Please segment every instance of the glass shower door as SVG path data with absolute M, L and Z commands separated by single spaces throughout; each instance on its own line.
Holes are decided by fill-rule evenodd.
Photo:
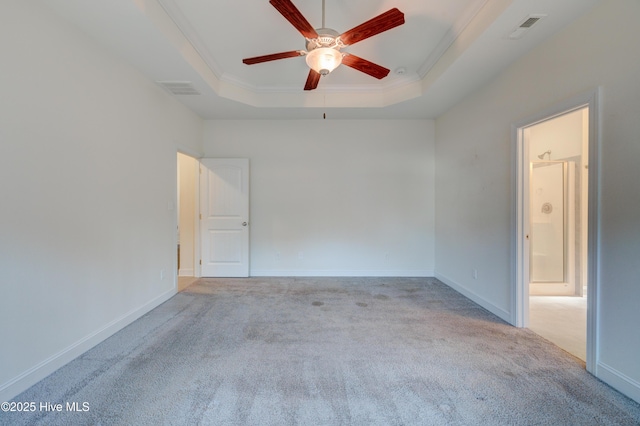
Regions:
M 531 233 L 532 237 L 531 244 L 530 283 L 564 283 L 566 279 L 566 254 L 567 250 L 566 235 L 566 162 L 538 162 L 532 163 L 531 176 L 531 196 L 530 203 Z

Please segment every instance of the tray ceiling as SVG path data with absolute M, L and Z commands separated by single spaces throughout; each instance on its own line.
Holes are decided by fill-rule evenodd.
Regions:
M 390 69 L 390 75 L 380 81 L 343 65 L 321 79 L 318 89 L 311 92 L 302 91 L 309 70 L 303 57 L 291 58 L 248 66 L 242 63 L 243 58 L 304 48 L 305 41 L 298 31 L 266 0 L 228 1 L 178 0 L 40 0 L 47 6 L 130 63 L 156 82 L 188 84 L 192 91 L 187 94 L 172 94 L 204 118 L 315 118 L 320 110 L 329 110 L 334 118 L 433 118 L 493 77 L 512 62 L 594 5 L 598 0 L 482 0 L 413 1 L 409 0 L 326 0 L 326 25 L 341 33 L 395 6 L 405 14 L 405 24 L 348 47 L 347 51 Z M 293 0 L 294 4 L 315 28 L 322 27 L 322 0 Z M 531 15 L 542 18 L 530 28 L 510 37 Z

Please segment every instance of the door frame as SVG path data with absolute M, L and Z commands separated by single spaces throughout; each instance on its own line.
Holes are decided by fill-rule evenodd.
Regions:
M 552 106 L 539 113 L 512 124 L 512 180 L 513 184 L 512 223 L 512 252 L 513 264 L 512 279 L 512 324 L 518 327 L 528 327 L 529 315 L 528 293 L 529 289 L 529 241 L 527 237 L 530 225 L 525 221 L 529 207 L 529 189 L 528 185 L 529 161 L 528 143 L 524 139 L 524 129 L 531 126 L 588 106 L 589 115 L 588 138 L 588 243 L 587 251 L 588 267 L 587 277 L 588 281 L 586 349 L 586 370 L 596 375 L 599 342 L 598 299 L 600 286 L 599 273 L 599 250 L 600 218 L 599 197 L 601 187 L 600 164 L 601 134 L 600 87 L 592 90 Z

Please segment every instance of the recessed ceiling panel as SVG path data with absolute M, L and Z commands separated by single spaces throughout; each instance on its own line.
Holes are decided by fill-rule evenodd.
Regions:
M 308 72 L 304 57 L 292 58 L 248 66 L 242 63 L 243 58 L 301 49 L 305 49 L 305 39 L 267 0 L 204 2 L 197 0 L 162 0 L 161 2 L 187 37 L 207 59 L 222 78 L 256 90 L 273 90 L 279 88 L 302 88 Z M 343 49 L 393 71 L 401 67 L 405 69 L 404 79 L 417 72 L 450 31 L 454 30 L 458 21 L 478 9 L 479 0 L 418 1 L 404 0 L 386 0 L 373 2 L 369 0 L 325 0 L 325 26 L 342 33 L 392 8 L 397 8 L 405 14 L 405 24 Z M 320 85 L 350 90 L 359 85 L 382 86 L 399 77 L 393 72 L 385 79 L 379 81 L 371 77 L 346 67 L 340 67 L 322 79 Z M 322 0 L 292 0 L 295 5 L 314 28 L 322 28 Z
M 303 36 L 266 0 L 231 1 L 173 0 L 119 0 L 99 1 L 73 0 L 38 0 L 44 5 L 146 75 L 151 81 L 172 82 L 188 82 L 193 89 L 192 96 L 176 95 L 180 101 L 204 118 L 322 118 L 324 110 L 331 118 L 434 118 L 500 73 L 504 68 L 571 22 L 595 4 L 599 0 L 449 0 L 445 1 L 385 0 L 325 0 L 325 26 L 342 33 L 392 8 L 403 11 L 405 23 L 345 48 L 347 52 L 390 70 L 389 75 L 380 80 L 342 64 L 330 74 L 321 78 L 315 90 L 303 91 L 309 70 L 304 57 L 294 57 L 253 65 L 244 65 L 241 59 L 306 48 Z M 322 0 L 290 0 L 313 27 L 322 27 Z M 530 16 L 546 16 L 522 36 L 513 40 L 507 36 Z

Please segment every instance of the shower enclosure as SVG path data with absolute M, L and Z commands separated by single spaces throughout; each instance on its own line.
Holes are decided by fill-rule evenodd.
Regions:
M 530 294 L 549 295 L 576 295 L 575 274 L 575 163 L 568 161 L 537 161 L 531 163 L 530 174 L 531 189 L 530 194 L 531 245 L 530 256 Z

